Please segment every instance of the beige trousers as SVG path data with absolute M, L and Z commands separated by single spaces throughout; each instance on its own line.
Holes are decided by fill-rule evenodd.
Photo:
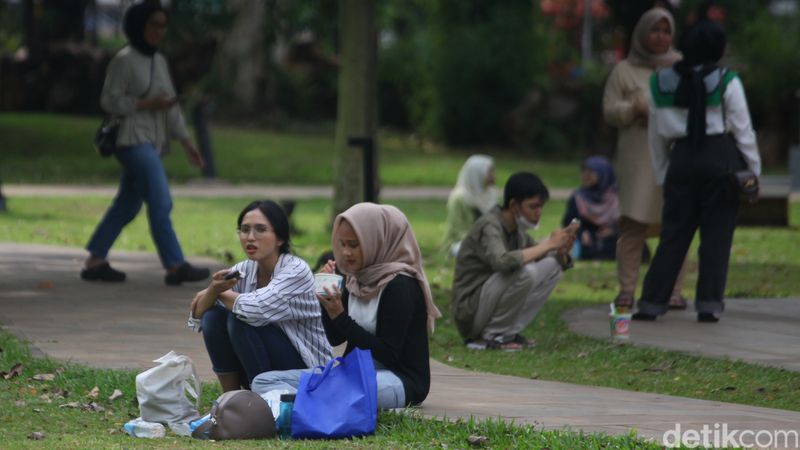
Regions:
M 506 274 L 496 273 L 490 277 L 481 289 L 480 297 L 470 337 L 490 340 L 500 337 L 503 342 L 509 342 L 527 326 L 535 318 L 560 279 L 562 274 L 561 265 L 552 257 L 546 257 L 541 260 L 531 262 L 514 272 Z
M 619 294 L 634 296 L 638 284 L 639 274 L 644 246 L 648 235 L 648 231 L 651 225 L 623 216 L 619 222 L 620 233 L 616 250 L 617 266 L 619 285 Z M 682 289 L 687 267 L 687 258 L 685 258 L 677 279 L 673 288 L 673 295 L 679 295 Z

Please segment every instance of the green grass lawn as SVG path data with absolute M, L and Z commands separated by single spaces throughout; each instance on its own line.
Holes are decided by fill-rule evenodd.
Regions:
M 12 113 L 0 113 L 0 130 L 2 153 L 0 161 L 0 180 L 5 183 L 115 183 L 118 179 L 118 164 L 112 159 L 103 159 L 96 154 L 91 143 L 100 119 L 96 117 Z M 325 185 L 333 182 L 333 135 L 331 131 L 301 129 L 283 133 L 227 127 L 215 127 L 211 130 L 216 167 L 219 178 L 235 183 Z M 578 163 L 546 161 L 506 150 L 488 148 L 466 149 L 450 149 L 408 136 L 382 132 L 378 141 L 380 178 L 385 185 L 430 185 L 449 186 L 454 184 L 460 167 L 471 153 L 486 153 L 495 156 L 498 180 L 505 180 L 512 172 L 524 169 L 539 173 L 550 186 L 571 187 L 579 182 Z M 183 182 L 199 177 L 199 172 L 188 164 L 179 143 L 173 143 L 171 154 L 165 157 L 167 172 L 174 181 Z
M 472 369 L 522 376 L 758 405 L 800 410 L 800 377 L 798 373 L 737 362 L 722 361 L 624 345 L 583 337 L 568 331 L 559 314 L 568 308 L 610 302 L 616 293 L 615 267 L 612 262 L 579 262 L 574 269 L 567 272 L 548 303 L 526 333 L 539 341 L 536 349 L 519 354 L 468 351 L 463 347 L 449 315 L 449 296 L 453 264 L 439 249 L 445 213 L 443 201 L 402 201 L 396 203 L 409 217 L 421 246 L 427 272 L 438 304 L 444 314 L 431 341 L 433 356 L 449 364 Z M 800 248 L 800 234 L 793 228 L 739 228 L 735 236 L 727 295 L 739 297 L 775 297 L 800 296 L 800 288 L 794 275 L 800 268 L 800 254 L 786 249 Z M 31 242 L 82 247 L 110 201 L 105 198 L 10 198 L 8 213 L 0 215 L 0 241 Z M 173 220 L 186 254 L 211 256 L 227 262 L 243 258 L 234 230 L 237 213 L 250 199 L 179 199 L 175 201 Z M 301 201 L 295 212 L 295 222 L 304 233 L 293 238 L 296 253 L 313 264 L 329 244 L 327 221 L 330 205 L 325 200 Z M 144 215 L 140 215 L 122 234 L 115 247 L 119 249 L 154 251 Z M 556 225 L 564 208 L 564 201 L 552 201 L 546 206 L 539 237 Z M 697 270 L 690 270 L 684 294 L 692 298 Z M 800 205 L 792 203 L 790 223 L 800 222 Z M 669 364 L 670 370 L 653 373 L 646 368 Z M 696 255 L 692 250 L 689 263 L 696 266 Z
M 796 410 L 800 410 L 800 374 L 779 369 L 642 348 L 583 337 L 569 331 L 559 316 L 568 308 L 609 303 L 616 293 L 614 263 L 580 263 L 566 273 L 553 295 L 526 334 L 538 341 L 537 348 L 516 354 L 466 351 L 448 314 L 452 263 L 439 249 L 445 214 L 443 201 L 403 201 L 394 203 L 408 215 L 422 248 L 426 268 L 437 303 L 444 314 L 431 341 L 431 356 L 448 364 L 464 368 L 527 377 Z M 0 371 L 7 371 L 19 360 L 26 366 L 22 377 L 0 381 L 0 424 L 3 428 L 1 448 L 19 448 L 34 444 L 25 437 L 40 428 L 47 433 L 46 447 L 71 448 L 125 447 L 140 444 L 118 434 L 121 424 L 138 414 L 133 399 L 133 374 L 122 371 L 93 370 L 30 357 L 24 344 L 6 334 L 0 334 Z M 115 161 L 99 159 L 89 145 L 98 119 L 46 115 L 0 114 L 0 180 L 5 183 L 21 182 L 114 183 L 119 175 Z M 332 135 L 322 132 L 273 133 L 221 128 L 213 130 L 219 175 L 232 182 L 330 184 Z M 335 443 L 346 447 L 468 447 L 466 437 L 471 434 L 487 435 L 492 447 L 573 448 L 583 447 L 638 448 L 643 444 L 624 437 L 583 436 L 571 433 L 541 433 L 496 422 L 447 424 L 385 413 L 375 438 Z M 739 228 L 735 236 L 727 293 L 730 297 L 771 297 L 800 296 L 795 275 L 800 267 L 800 234 L 795 226 L 788 228 Z M 12 198 L 8 200 L 9 212 L 0 215 L 0 241 L 23 242 L 82 247 L 111 201 L 107 198 Z M 236 215 L 250 199 L 175 199 L 173 220 L 186 255 L 206 255 L 227 262 L 244 258 L 234 232 Z M 459 168 L 471 151 L 455 151 L 389 133 L 381 136 L 381 178 L 385 184 L 453 185 Z M 293 217 L 302 234 L 293 237 L 296 253 L 313 264 L 320 253 L 329 247 L 328 222 L 331 204 L 324 200 L 300 201 Z M 539 173 L 552 187 L 570 187 L 578 183 L 577 163 L 544 162 L 486 149 L 475 150 L 496 156 L 499 181 L 515 170 L 528 169 Z M 122 234 L 114 249 L 154 251 L 143 213 Z M 176 181 L 185 181 L 197 176 L 178 151 L 166 159 L 167 170 Z M 97 401 L 106 409 L 101 413 L 58 407 L 69 401 L 86 401 L 86 395 L 96 384 L 103 394 Z M 547 204 L 538 239 L 557 224 L 565 206 L 563 200 Z M 169 438 L 154 444 L 168 449 L 207 444 Z M 31 381 L 32 374 L 54 372 L 63 366 L 66 370 L 52 382 Z M 690 270 L 684 294 L 692 298 L 697 270 Z M 790 224 L 800 224 L 800 204 L 791 204 Z M 115 387 L 125 391 L 125 400 L 105 401 Z M 205 406 L 220 392 L 213 385 L 204 398 Z M 689 263 L 696 265 L 694 250 Z

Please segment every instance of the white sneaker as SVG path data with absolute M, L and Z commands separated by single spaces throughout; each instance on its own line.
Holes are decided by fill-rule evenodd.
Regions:
M 480 351 L 481 350 L 485 350 L 487 347 L 487 342 L 481 339 L 477 340 L 471 340 L 467 341 L 466 345 L 467 349 L 476 350 Z

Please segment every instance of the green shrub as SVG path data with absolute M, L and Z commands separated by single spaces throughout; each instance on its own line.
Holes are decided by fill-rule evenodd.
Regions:
M 433 97 L 422 124 L 430 128 L 426 130 L 449 144 L 470 145 L 505 141 L 501 125 L 504 116 L 517 105 L 532 86 L 536 72 L 543 69 L 544 61 L 542 49 L 538 47 L 534 24 L 536 8 L 527 0 L 510 0 L 502 2 L 487 2 L 476 0 L 437 0 L 430 5 L 430 36 L 432 48 L 430 65 Z

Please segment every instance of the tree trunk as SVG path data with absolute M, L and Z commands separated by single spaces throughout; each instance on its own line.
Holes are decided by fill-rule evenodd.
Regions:
M 377 34 L 375 26 L 375 0 L 339 0 L 339 28 L 341 48 L 341 59 L 338 90 L 337 120 L 335 133 L 334 190 L 333 217 L 363 199 L 363 154 L 359 148 L 348 146 L 348 139 L 352 137 L 361 137 L 375 139 L 377 124 L 377 80 L 376 75 L 377 53 Z
M 265 46 L 264 22 L 266 9 L 265 2 L 261 0 L 228 0 L 227 7 L 235 16 L 233 25 L 220 44 L 216 57 L 214 69 L 220 80 L 224 99 L 223 104 L 235 113 L 246 114 L 257 112 L 264 97 L 263 89 L 265 84 L 267 50 Z

